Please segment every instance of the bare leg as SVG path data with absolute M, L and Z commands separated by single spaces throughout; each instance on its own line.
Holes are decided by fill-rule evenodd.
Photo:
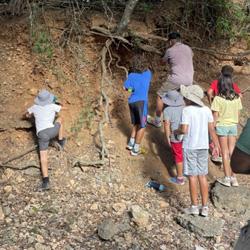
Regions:
M 202 200 L 202 204 L 203 206 L 207 206 L 208 200 L 208 184 L 206 175 L 198 175 L 198 179 L 199 181 L 201 194 Z
M 157 95 L 156 106 L 156 116 L 160 117 L 162 112 L 163 107 L 163 103 L 160 97 L 160 96 Z
M 140 125 L 137 125 L 137 130 L 136 135 L 135 139 L 136 137 L 135 143 L 140 144 L 143 137 L 145 131 L 145 127 L 143 128 L 142 129 Z
M 135 138 L 136 136 L 137 131 L 138 127 L 138 125 L 133 125 L 131 133 L 131 137 Z
M 231 178 L 230 177 L 230 161 L 229 163 L 230 157 L 228 143 L 228 137 L 226 136 L 218 136 L 219 141 L 222 153 L 222 158 L 224 170 L 224 173 L 225 177 Z
M 191 204 L 193 205 L 197 205 L 198 203 L 198 194 L 197 183 L 198 185 L 197 180 L 197 176 L 190 176 L 188 177 L 189 179 L 189 187 L 191 200 Z
M 60 117 L 54 122 L 59 122 L 61 125 L 60 130 L 59 128 L 58 139 L 61 140 L 63 139 L 63 129 L 64 131 L 63 121 L 61 117 Z
M 177 176 L 178 177 L 182 177 L 183 175 L 183 162 L 178 162 L 177 164 L 176 162 Z
M 46 151 L 40 151 L 40 156 L 41 166 L 43 177 L 43 178 L 48 177 L 48 173 L 47 158 L 47 154 L 48 150 L 44 150 Z
M 230 159 L 232 155 L 235 147 L 236 141 L 236 136 L 229 136 L 228 139 L 229 153 Z M 232 172 L 232 174 L 231 172 L 233 178 L 236 178 L 236 174 Z

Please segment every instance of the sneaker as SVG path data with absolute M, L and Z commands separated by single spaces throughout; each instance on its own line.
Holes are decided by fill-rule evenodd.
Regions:
M 133 149 L 133 146 L 131 142 L 129 140 L 129 142 L 126 147 L 126 149 L 131 150 Z
M 67 140 L 64 136 L 62 140 L 58 140 L 58 143 L 62 149 L 63 149 L 67 141 Z
M 218 182 L 223 185 L 227 187 L 230 187 L 231 186 L 231 182 L 230 179 L 228 180 L 224 178 L 220 179 L 217 179 Z
M 202 216 L 207 217 L 208 215 L 209 210 L 207 206 L 205 207 L 202 206 L 201 213 Z
M 140 155 L 140 149 L 139 151 L 135 151 L 134 148 L 130 151 L 130 154 L 134 156 L 139 155 Z
M 184 185 L 184 182 L 182 178 L 182 180 L 178 180 L 177 178 L 170 177 L 170 180 L 175 183 L 182 185 Z
M 153 125 L 158 128 L 161 127 L 161 123 L 162 122 L 156 123 L 155 119 L 156 118 L 148 115 L 147 116 L 147 123 L 148 123 L 152 125 Z
M 240 186 L 239 185 L 238 181 L 236 180 L 238 179 L 234 179 L 232 180 L 231 181 L 231 186 L 236 187 Z
M 41 184 L 38 188 L 38 191 L 41 191 L 50 189 L 50 183 L 48 182 L 43 182 L 42 185 Z
M 222 163 L 222 157 L 219 156 L 215 158 L 215 157 L 212 156 L 211 159 L 211 161 L 216 162 Z
M 195 207 L 191 206 L 183 210 L 184 213 L 190 215 L 199 215 L 199 207 L 197 206 Z

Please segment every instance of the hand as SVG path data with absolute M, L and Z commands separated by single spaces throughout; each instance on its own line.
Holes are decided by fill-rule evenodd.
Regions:
M 218 147 L 214 147 L 213 151 L 212 149 L 212 154 L 213 158 L 215 158 L 219 157 L 220 152 Z

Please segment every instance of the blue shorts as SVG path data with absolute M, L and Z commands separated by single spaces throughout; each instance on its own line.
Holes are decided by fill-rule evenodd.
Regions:
M 218 126 L 215 128 L 216 132 L 217 135 L 220 136 L 237 136 L 237 125 L 233 125 L 235 126 Z
M 129 103 L 129 104 L 131 119 L 131 123 L 134 125 L 140 125 L 142 129 L 143 128 L 146 126 L 147 110 L 147 101 L 135 101 L 137 102 Z

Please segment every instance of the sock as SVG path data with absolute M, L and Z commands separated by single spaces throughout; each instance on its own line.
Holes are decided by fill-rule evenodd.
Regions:
M 237 179 L 234 177 L 229 178 L 232 180 L 230 181 L 233 181 Z
M 178 177 L 177 175 L 177 180 L 179 181 L 183 181 L 183 177 Z
M 161 121 L 161 117 L 156 116 L 155 119 L 155 121 L 156 123 L 160 123 Z
M 58 141 L 59 143 L 63 141 L 64 141 L 65 138 L 63 137 L 62 139 L 58 139 Z
M 140 143 L 135 143 L 134 146 L 134 151 L 137 152 L 139 151 Z
M 191 205 L 193 209 L 194 208 L 197 208 L 199 206 L 195 205 Z
M 43 179 L 43 183 L 48 183 L 49 181 L 49 177 L 44 177 Z
M 204 205 L 206 206 L 202 206 L 202 208 L 208 208 L 208 205 Z
M 130 137 L 130 142 L 133 146 L 135 143 L 135 138 L 134 137 Z
M 224 177 L 225 180 L 230 180 L 230 177 Z

